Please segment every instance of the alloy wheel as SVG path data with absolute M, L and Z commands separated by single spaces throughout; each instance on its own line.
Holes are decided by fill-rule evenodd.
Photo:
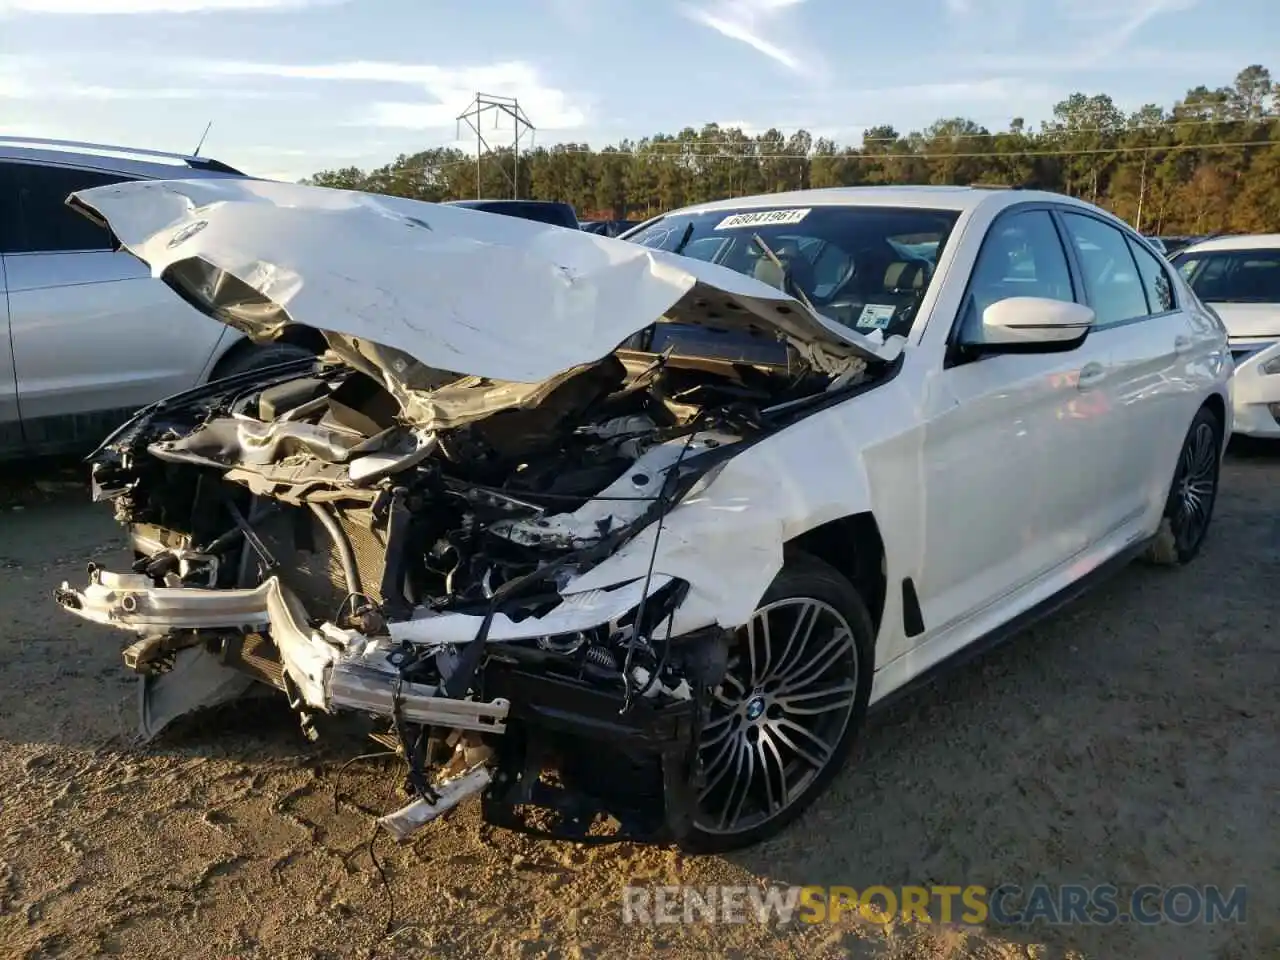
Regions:
M 784 813 L 798 801 L 835 757 L 856 706 L 859 676 L 858 649 L 850 625 L 835 608 L 814 598 L 786 598 L 761 607 L 738 633 L 725 678 L 714 695 L 700 745 L 703 776 L 696 826 L 709 834 L 738 834 L 754 829 Z
M 1197 423 L 1184 444 L 1174 484 L 1174 492 L 1170 521 L 1176 544 L 1180 551 L 1194 551 L 1207 532 L 1218 483 L 1218 460 L 1217 439 L 1212 424 L 1202 421 Z

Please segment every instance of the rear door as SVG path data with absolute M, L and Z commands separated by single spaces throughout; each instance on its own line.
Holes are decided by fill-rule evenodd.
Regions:
M 109 233 L 64 206 L 69 193 L 126 179 L 118 173 L 67 166 L 15 163 L 10 167 L 18 189 L 18 228 L 16 240 L 5 254 L 12 351 L 18 402 L 27 443 L 48 450 L 92 445 L 141 406 L 195 385 L 225 328 L 185 304 L 130 254 L 111 251 Z
M 12 241 L 16 226 L 17 191 L 10 170 L 0 163 L 0 455 L 8 454 L 21 447 L 23 441 L 17 401 L 16 382 L 10 338 L 7 287 L 3 255 Z
M 1200 401 L 1204 378 L 1197 371 L 1205 368 L 1214 342 L 1206 331 L 1197 332 L 1176 300 L 1167 268 L 1145 246 L 1114 225 L 1085 212 L 1063 209 L 1060 214 L 1097 320 L 1090 336 L 1106 346 L 1109 361 L 1097 392 L 1114 423 L 1112 469 L 1099 477 L 1094 490 L 1107 511 L 1103 522 L 1108 531 L 1147 525 L 1152 511 L 1163 505 L 1183 437 Z

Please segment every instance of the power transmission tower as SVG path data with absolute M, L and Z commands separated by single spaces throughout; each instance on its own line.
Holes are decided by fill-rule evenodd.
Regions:
M 461 123 L 465 121 L 477 137 L 476 156 L 476 197 L 481 200 L 481 165 L 483 152 L 492 150 L 482 134 L 481 125 L 484 113 L 494 113 L 494 129 L 497 129 L 502 116 L 509 116 L 513 122 L 513 137 L 514 177 L 506 174 L 505 167 L 501 169 L 512 186 L 513 197 L 518 200 L 519 186 L 519 150 L 521 138 L 525 132 L 533 134 L 536 129 L 519 106 L 518 99 L 477 93 L 475 98 L 466 110 L 457 117 L 458 128 L 457 133 L 460 140 Z

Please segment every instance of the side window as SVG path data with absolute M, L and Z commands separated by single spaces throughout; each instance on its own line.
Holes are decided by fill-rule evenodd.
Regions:
M 1280 256 L 1274 253 L 1257 252 L 1244 255 L 1235 273 L 1233 292 L 1236 298 L 1247 302 L 1280 303 Z
M 1090 304 L 1095 311 L 1097 329 L 1149 314 L 1142 281 L 1126 238 L 1122 232 L 1104 222 L 1085 215 L 1064 212 L 1062 216 L 1077 252 Z
M 988 306 L 1010 297 L 1029 296 L 1071 302 L 1074 297 L 1066 254 L 1051 215 L 1046 210 L 1029 210 L 1004 216 L 995 222 L 984 240 L 971 276 L 970 291 L 960 331 L 960 343 L 981 343 L 981 317 Z
M 110 236 L 107 230 L 94 224 L 65 205 L 66 198 L 73 192 L 118 182 L 128 178 L 119 175 L 64 167 L 18 164 L 13 167 L 17 175 L 19 227 L 12 252 L 57 252 L 110 249 Z
M 1130 238 L 1129 243 L 1140 274 L 1151 314 L 1157 314 L 1171 311 L 1177 308 L 1171 281 L 1166 267 L 1150 252 Z

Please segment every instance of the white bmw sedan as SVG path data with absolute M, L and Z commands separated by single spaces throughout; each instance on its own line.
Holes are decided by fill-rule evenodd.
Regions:
M 1141 554 L 1173 566 L 1195 558 L 1210 525 L 1231 418 L 1232 364 L 1224 328 L 1142 238 L 1104 211 L 1061 195 L 964 187 L 835 189 L 736 199 L 670 212 L 618 240 L 455 207 L 270 182 L 173 182 L 98 188 L 71 198 L 192 305 L 264 342 L 292 322 L 324 332 L 324 358 L 246 374 L 153 404 L 105 442 L 93 458 L 94 491 L 129 529 L 138 558 L 131 572 L 91 569 L 88 585 L 61 588 L 56 599 L 69 613 L 137 634 L 125 662 L 143 676 L 142 733 L 152 735 L 181 713 L 231 700 L 256 683 L 277 688 L 312 735 L 326 714 L 361 714 L 408 764 L 406 805 L 379 821 L 399 838 L 473 794 L 490 822 L 536 833 L 578 837 L 605 818 L 625 837 L 674 839 L 701 851 L 758 842 L 800 816 L 839 771 L 869 707 L 1050 608 L 1100 574 Z

